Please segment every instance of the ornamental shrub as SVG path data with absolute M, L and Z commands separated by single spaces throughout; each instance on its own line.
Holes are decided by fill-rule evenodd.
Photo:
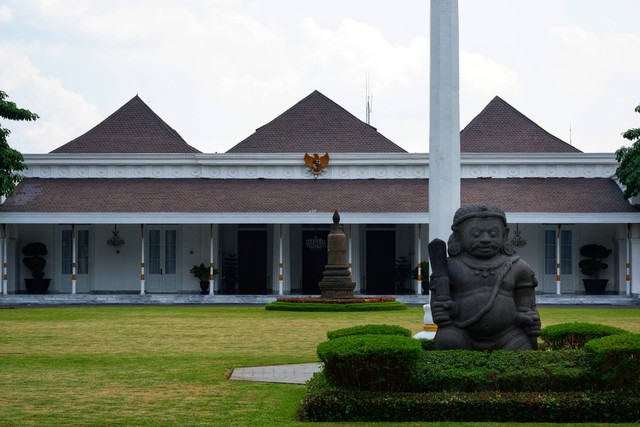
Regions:
M 492 392 L 465 393 L 461 392 L 417 393 L 391 393 L 383 391 L 364 391 L 335 387 L 326 380 L 324 373 L 319 372 L 311 379 L 298 411 L 298 418 L 303 421 L 322 422 L 443 422 L 517 422 L 558 423 L 562 422 L 583 423 L 603 422 L 610 423 L 631 423 L 640 421 L 640 395 L 629 390 L 571 392 L 561 393 L 520 392 L 516 393 Z
M 391 311 L 406 310 L 409 308 L 400 301 L 380 302 L 352 303 L 318 303 L 296 302 L 272 301 L 265 306 L 265 310 L 284 311 L 309 312 L 351 312 L 384 311 Z
M 398 335 L 351 335 L 329 340 L 319 344 L 317 348 L 317 353 L 320 361 L 324 363 L 324 371 L 329 381 L 334 385 L 349 388 L 356 388 L 362 390 L 382 390 L 391 391 L 402 390 L 409 382 L 409 378 L 415 371 L 415 367 L 423 352 L 418 340 Z
M 553 325 L 542 328 L 540 337 L 545 344 L 552 350 L 569 349 L 582 349 L 588 341 L 595 339 L 617 334 L 623 334 L 629 332 L 622 329 L 606 325 L 574 322 L 575 323 L 568 323 Z
M 584 351 L 570 350 L 548 352 L 536 351 L 501 351 L 485 352 L 466 350 L 451 350 L 441 351 L 426 351 L 417 365 L 415 376 L 412 376 L 411 390 L 421 392 L 457 391 L 462 392 L 495 391 L 515 392 L 530 391 L 566 391 L 585 390 L 590 388 L 589 375 L 585 368 Z
M 327 332 L 328 339 L 333 339 L 353 335 L 398 335 L 407 337 L 411 337 L 411 332 L 409 329 L 396 325 L 374 324 L 367 325 L 362 325 L 330 331 Z
M 640 391 L 640 334 L 625 333 L 613 335 L 590 341 L 585 346 L 585 351 L 590 364 L 592 374 L 596 383 L 603 388 L 623 388 Z

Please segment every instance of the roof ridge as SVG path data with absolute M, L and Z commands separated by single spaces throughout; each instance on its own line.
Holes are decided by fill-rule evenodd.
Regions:
M 462 150 L 470 152 L 504 152 L 497 147 L 498 142 L 508 146 L 505 152 L 580 152 L 582 151 L 552 134 L 500 97 L 496 95 L 460 132 Z M 507 122 L 512 123 L 515 119 L 517 127 L 506 129 L 503 125 Z M 522 142 L 523 136 L 528 133 L 528 145 Z M 467 145 L 471 149 L 464 149 Z
M 325 95 L 318 90 L 315 90 L 303 98 L 268 122 L 257 128 L 254 133 L 245 138 L 229 149 L 227 152 L 295 152 L 314 150 L 315 146 L 326 151 L 341 152 L 360 152 L 364 151 L 379 152 L 407 152 L 377 131 L 375 127 L 361 120 L 342 106 Z M 335 119 L 331 127 L 327 121 L 331 119 Z
M 136 94 L 136 95 L 86 132 L 63 145 L 51 151 L 51 153 L 94 152 L 119 152 L 123 153 L 132 152 L 201 152 L 185 141 L 176 130 L 171 127 Z

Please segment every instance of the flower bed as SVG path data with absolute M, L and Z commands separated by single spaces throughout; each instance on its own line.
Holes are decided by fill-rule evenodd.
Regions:
M 264 306 L 266 310 L 293 311 L 325 312 L 382 311 L 406 310 L 407 306 L 392 297 L 334 298 L 308 297 L 302 297 L 298 298 L 292 297 L 280 298 Z

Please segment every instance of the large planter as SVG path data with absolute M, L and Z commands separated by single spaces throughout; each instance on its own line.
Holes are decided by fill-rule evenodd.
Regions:
M 199 284 L 200 284 L 201 292 L 202 295 L 205 295 L 209 293 L 209 281 L 200 281 Z
M 583 283 L 587 294 L 604 294 L 606 287 L 608 283 L 608 279 L 583 279 Z
M 50 284 L 51 279 L 42 278 L 42 279 L 29 278 L 25 278 L 25 284 L 28 294 L 45 294 L 47 291 Z

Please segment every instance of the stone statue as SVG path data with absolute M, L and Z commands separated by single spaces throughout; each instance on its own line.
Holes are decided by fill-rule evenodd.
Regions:
M 540 334 L 540 319 L 536 306 L 535 297 L 536 277 L 530 266 L 518 257 L 508 239 L 508 230 L 505 213 L 499 208 L 491 205 L 472 205 L 462 207 L 456 211 L 448 244 L 448 259 L 446 246 L 442 240 L 435 239 L 428 245 L 432 269 L 431 284 L 431 306 L 433 318 L 438 327 L 434 340 L 435 349 L 510 350 L 526 350 L 537 349 L 537 338 Z
M 327 246 L 328 260 L 323 273 L 323 278 L 318 284 L 323 298 L 354 298 L 353 293 L 356 284 L 352 280 L 351 272 L 348 265 L 347 244 L 346 237 L 339 222 L 340 218 L 338 211 L 335 211 L 333 217 L 333 224 L 327 239 Z

